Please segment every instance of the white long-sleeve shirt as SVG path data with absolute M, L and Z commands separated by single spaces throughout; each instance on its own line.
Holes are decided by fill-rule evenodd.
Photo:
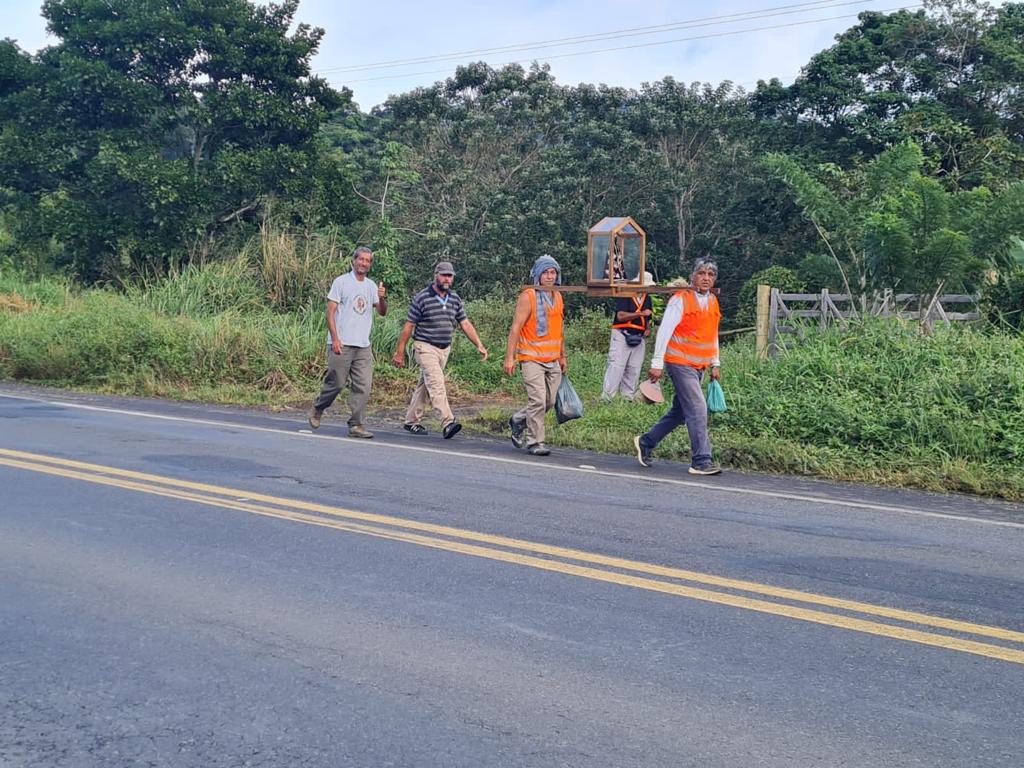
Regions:
M 669 300 L 657 332 L 654 351 L 651 363 L 651 369 L 660 370 L 664 368 L 664 357 L 669 342 L 684 313 L 684 306 L 680 295 L 676 294 Z M 694 295 L 701 310 L 707 310 L 710 293 L 701 294 L 695 291 Z M 719 352 L 719 340 L 716 332 L 714 356 L 711 365 L 716 368 L 720 365 Z

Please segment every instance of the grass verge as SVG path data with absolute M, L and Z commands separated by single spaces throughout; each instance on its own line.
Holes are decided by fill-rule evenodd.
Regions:
M 913 325 L 877 322 L 861 326 L 854 333 L 817 332 L 792 351 L 768 363 L 757 362 L 749 339 L 723 348 L 723 382 L 730 411 L 712 417 L 712 439 L 718 459 L 730 467 L 935 490 L 959 491 L 1014 500 L 1024 499 L 1024 336 L 962 328 L 942 329 L 923 337 Z M 320 387 L 326 336 L 322 304 L 280 313 L 261 308 L 259 273 L 232 267 L 232 289 L 203 302 L 190 292 L 210 290 L 202 275 L 186 274 L 183 284 L 125 293 L 101 290 L 77 291 L 61 280 L 32 281 L 0 273 L 0 377 L 103 392 L 266 407 L 305 407 Z M 608 333 L 607 322 L 600 309 L 589 309 L 569 325 L 570 374 L 586 405 L 586 418 L 549 429 L 549 444 L 631 454 L 631 436 L 649 429 L 666 408 L 599 400 Z M 468 302 L 468 312 L 492 354 L 484 364 L 467 340 L 458 337 L 449 365 L 452 401 L 469 429 L 504 435 L 508 415 L 523 399 L 520 381 L 502 376 L 500 366 L 512 304 L 491 300 Z M 372 340 L 377 359 L 372 406 L 382 413 L 401 413 L 417 377 L 416 370 L 396 370 L 389 363 L 405 312 L 397 302 L 388 316 L 375 322 Z M 678 430 L 658 447 L 658 457 L 685 459 L 688 451 L 685 430 Z

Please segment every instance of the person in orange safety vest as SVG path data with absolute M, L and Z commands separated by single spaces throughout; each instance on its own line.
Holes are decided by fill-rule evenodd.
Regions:
M 671 409 L 646 433 L 633 438 L 639 464 L 648 467 L 653 464 L 652 454 L 657 445 L 676 427 L 686 424 L 691 448 L 690 475 L 713 475 L 721 472 L 721 468 L 712 462 L 712 449 L 708 433 L 707 406 L 701 386 L 706 373 L 714 380 L 720 380 L 719 340 L 718 333 L 721 314 L 716 296 L 711 292 L 718 275 L 718 267 L 711 259 L 699 259 L 694 266 L 690 281 L 692 289 L 678 291 L 668 302 L 656 339 L 649 376 L 656 383 L 666 372 L 672 381 L 675 392 Z
M 653 317 L 653 308 L 649 293 L 623 296 L 616 299 L 607 363 L 602 388 L 601 400 L 608 403 L 618 394 L 631 401 L 635 399 L 646 351 L 646 340 L 651 332 Z M 643 286 L 655 285 L 651 272 L 645 272 Z
M 563 305 L 561 292 L 526 288 L 518 297 L 511 329 L 508 337 L 503 372 L 511 377 L 518 362 L 527 393 L 528 403 L 510 418 L 511 440 L 519 448 L 526 447 L 527 452 L 536 456 L 546 456 L 551 452 L 545 445 L 545 412 L 554 406 L 557 392 L 567 365 L 563 328 Z M 546 254 L 537 259 L 530 272 L 534 285 L 551 288 L 561 282 L 561 272 L 557 260 Z

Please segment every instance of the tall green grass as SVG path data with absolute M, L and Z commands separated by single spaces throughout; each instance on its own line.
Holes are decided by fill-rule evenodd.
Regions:
M 730 410 L 712 417 L 711 434 L 718 458 L 729 466 L 945 490 L 959 490 L 1017 499 L 1024 499 L 1024 336 L 953 326 L 923 337 L 916 325 L 878 320 L 849 331 L 813 332 L 801 345 L 771 361 L 757 361 L 751 337 L 723 347 L 723 383 Z M 549 443 L 631 454 L 631 437 L 650 428 L 667 408 L 618 401 L 605 405 L 599 399 L 606 358 L 594 343 L 570 350 L 570 375 L 586 404 L 586 417 L 548 430 Z M 658 456 L 685 461 L 689 448 L 685 429 L 677 430 L 659 446 Z M 489 410 L 478 420 L 483 429 L 502 431 L 506 414 Z
M 210 263 L 193 263 L 173 271 L 169 275 L 128 285 L 124 291 L 133 299 L 162 313 L 195 317 L 211 316 L 230 310 L 246 314 L 264 311 L 280 313 L 299 312 L 321 304 L 334 277 L 350 268 L 352 244 L 333 228 L 317 234 L 293 232 L 279 226 L 263 225 L 258 234 L 242 245 L 236 252 Z
M 74 292 L 71 282 L 65 278 L 54 276 L 43 279 L 31 278 L 9 267 L 5 269 L 0 266 L 0 295 L 8 298 L 10 310 L 26 302 L 37 308 L 64 306 Z
M 819 333 L 810 340 L 766 365 L 759 364 L 745 347 L 733 357 L 729 378 L 733 409 L 723 417 L 722 424 L 752 437 L 767 435 L 813 443 L 832 450 L 854 452 L 864 457 L 890 457 L 907 450 L 933 452 L 955 460 L 1024 466 L 1024 340 L 1019 336 L 980 333 L 965 327 L 940 328 L 930 335 L 920 335 L 916 325 L 879 321 L 859 327 L 856 331 Z
M 954 326 L 923 337 L 915 325 L 878 321 L 849 332 L 815 332 L 791 351 L 767 363 L 756 360 L 750 339 L 723 348 L 723 381 L 730 411 L 713 417 L 712 438 L 718 457 L 729 466 L 964 491 L 1024 499 L 1024 336 Z M 303 405 L 318 391 L 326 357 L 326 327 L 322 297 L 288 311 L 275 311 L 259 269 L 242 259 L 183 271 L 146 289 L 76 291 L 60 279 L 31 280 L 0 272 L 0 297 L 18 295 L 19 301 L 0 302 L 0 377 L 119 392 L 248 403 Z M 665 409 L 621 402 L 604 405 L 599 400 L 609 333 L 607 317 L 597 309 L 586 309 L 569 321 L 570 374 L 587 406 L 586 418 L 549 430 L 552 444 L 629 453 L 632 436 L 649 428 Z M 523 397 L 520 379 L 504 377 L 500 369 L 513 306 L 508 300 L 467 301 L 467 311 L 492 355 L 483 363 L 472 345 L 458 333 L 448 371 L 457 410 L 470 428 L 502 434 L 509 410 Z M 374 404 L 396 406 L 405 400 L 418 374 L 415 369 L 397 370 L 389 362 L 406 314 L 402 297 L 392 297 L 389 316 L 375 319 L 371 339 L 377 363 Z M 660 457 L 685 459 L 688 449 L 685 430 L 677 430 L 657 449 Z
M 254 265 L 244 256 L 205 265 L 193 264 L 180 269 L 164 279 L 145 281 L 127 286 L 125 290 L 127 297 L 135 303 L 148 307 L 161 314 L 196 318 L 212 316 L 229 311 L 246 315 L 265 311 L 269 308 L 267 294 Z

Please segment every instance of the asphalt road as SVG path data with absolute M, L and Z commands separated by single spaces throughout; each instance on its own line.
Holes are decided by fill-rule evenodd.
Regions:
M 416 437 L 376 424 L 374 441 L 349 439 L 336 419 L 313 436 L 300 419 L 239 410 L 84 396 L 0 384 L 0 766 L 858 766 L 1022 766 L 1024 760 L 1024 509 L 1010 504 L 734 473 L 694 479 L 672 461 L 645 470 L 629 459 L 568 450 L 534 459 L 495 439 Z

